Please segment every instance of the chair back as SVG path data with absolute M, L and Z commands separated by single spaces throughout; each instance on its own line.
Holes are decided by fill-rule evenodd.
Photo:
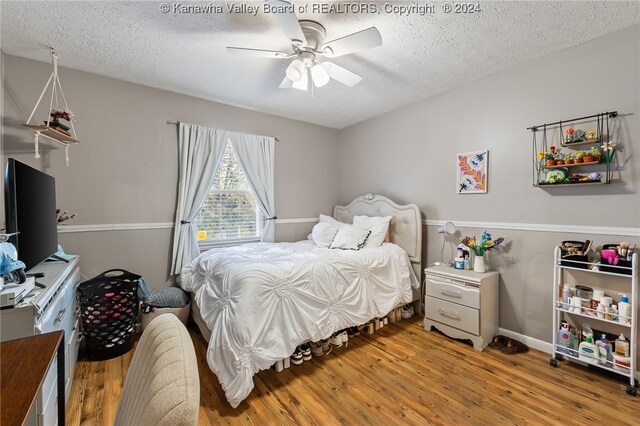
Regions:
M 120 426 L 142 425 L 159 426 L 187 426 L 196 425 L 198 419 L 200 387 L 197 361 L 193 344 L 186 328 L 174 314 L 164 314 L 155 318 L 144 331 L 139 341 L 126 377 L 115 418 L 115 425 Z

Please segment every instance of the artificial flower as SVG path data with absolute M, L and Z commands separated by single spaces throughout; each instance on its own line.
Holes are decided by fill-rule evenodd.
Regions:
M 537 154 L 539 160 L 540 160 L 546 157 L 549 154 L 545 151 L 539 151 Z
M 574 129 L 571 127 L 570 127 L 566 129 L 566 133 L 569 135 L 572 135 L 574 133 Z
M 615 148 L 615 143 L 613 143 L 607 142 L 603 144 L 601 148 L 602 148 L 603 151 L 613 151 Z
M 505 237 L 503 236 L 499 237 L 494 240 L 492 240 L 491 234 L 486 231 L 485 230 L 481 236 L 480 241 L 476 241 L 476 236 L 472 237 L 466 236 L 461 239 L 461 243 L 466 246 L 473 251 L 476 256 L 483 256 L 486 251 L 493 249 L 497 246 L 505 241 Z

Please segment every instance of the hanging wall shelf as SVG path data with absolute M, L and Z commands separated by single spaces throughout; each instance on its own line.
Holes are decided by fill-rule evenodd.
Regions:
M 617 111 L 613 111 L 533 126 L 528 128 L 533 134 L 533 185 L 537 187 L 551 188 L 572 186 L 571 187 L 605 184 L 612 183 L 613 163 L 615 159 L 615 145 L 610 129 L 609 121 L 618 115 Z M 595 122 L 595 129 L 587 132 L 577 129 L 573 129 L 571 125 L 583 125 L 590 122 Z M 558 146 L 569 149 L 563 152 L 552 145 L 555 139 Z
M 49 52 L 52 58 L 53 70 L 38 100 L 27 121 L 23 126 L 30 128 L 34 132 L 35 158 L 40 158 L 39 151 L 39 146 L 40 136 L 56 142 L 64 146 L 65 150 L 65 162 L 68 167 L 69 163 L 69 144 L 79 143 L 73 122 L 73 114 L 69 109 L 58 74 L 58 55 L 55 49 L 51 48 Z M 41 124 L 31 123 L 34 115 L 47 90 L 51 90 L 49 109 L 47 119 Z M 57 118 L 51 118 L 53 110 L 63 111 L 68 119 L 71 128 L 68 128 L 57 120 Z M 59 104 L 58 94 L 62 99 L 63 105 Z

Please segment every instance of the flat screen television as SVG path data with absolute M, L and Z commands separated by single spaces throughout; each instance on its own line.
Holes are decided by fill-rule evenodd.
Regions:
M 16 246 L 19 260 L 25 263 L 27 271 L 57 252 L 58 248 L 57 237 L 57 224 L 55 178 L 9 157 L 6 168 L 4 185 L 6 230 L 7 234 L 18 233 L 8 240 Z

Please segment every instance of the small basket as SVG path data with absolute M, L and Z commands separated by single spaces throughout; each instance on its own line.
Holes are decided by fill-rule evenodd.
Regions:
M 83 330 L 88 358 L 92 360 L 104 360 L 114 358 L 128 352 L 134 345 L 136 334 L 136 323 L 138 312 L 138 300 L 137 293 L 140 276 L 122 269 L 112 269 L 80 284 L 77 290 L 77 297 L 81 312 Z
M 577 268 L 588 269 L 589 265 L 588 262 L 588 255 L 572 255 L 566 254 L 566 250 L 562 250 L 561 260 L 560 265 L 564 266 Z M 582 247 L 585 243 L 581 241 L 563 241 L 562 244 L 565 245 L 569 244 Z
M 607 259 L 603 258 L 601 255 L 600 260 L 601 265 L 599 269 L 600 271 L 625 275 L 632 275 L 632 261 L 625 260 L 618 257 L 617 265 L 610 265 Z M 616 250 L 618 244 L 604 244 L 602 247 L 603 250 Z

